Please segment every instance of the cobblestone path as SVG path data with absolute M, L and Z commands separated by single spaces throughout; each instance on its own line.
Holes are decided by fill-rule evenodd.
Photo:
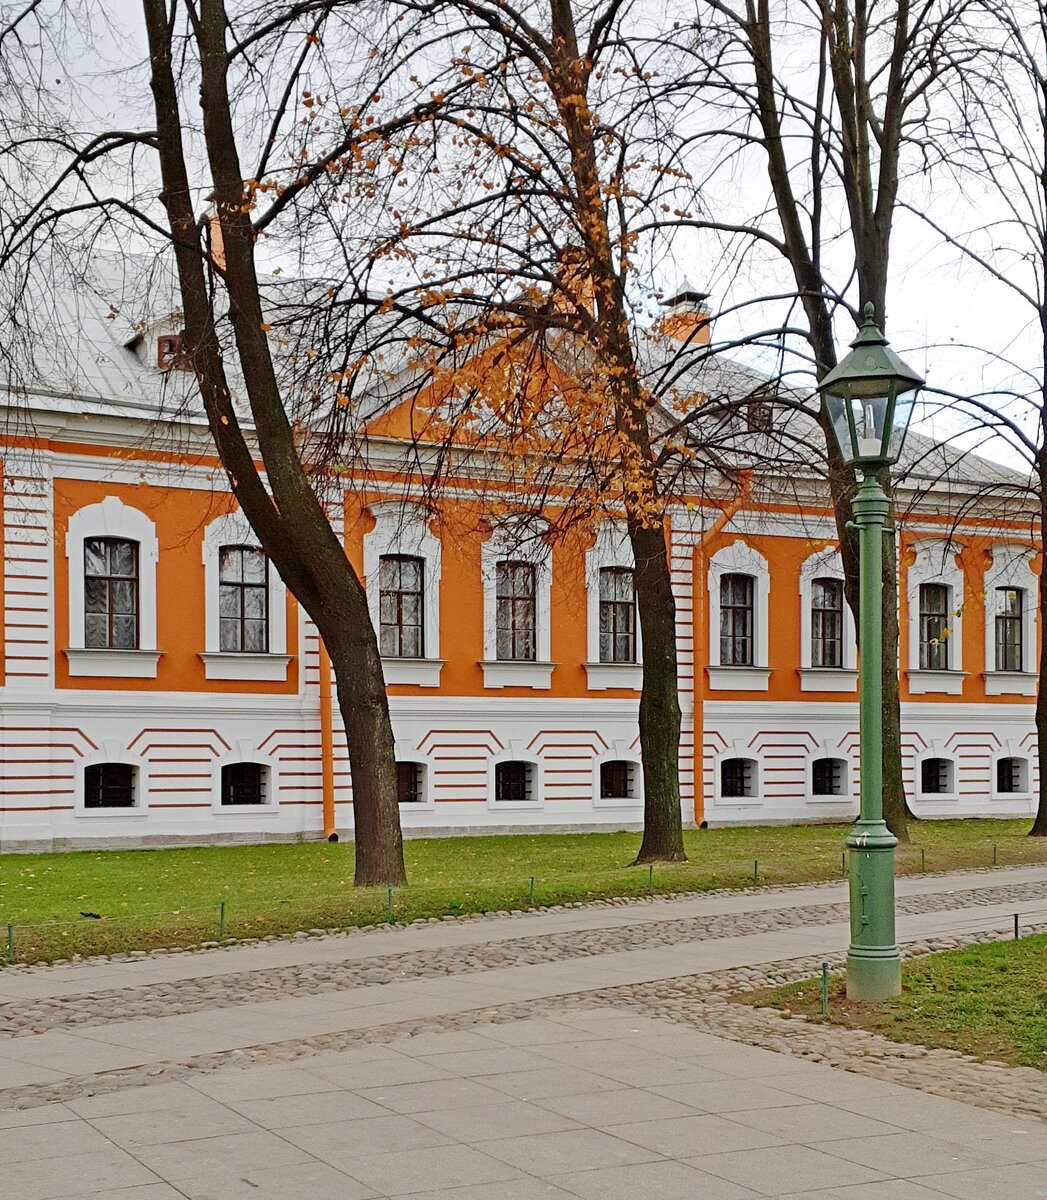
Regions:
M 557 963 L 609 953 L 672 946 L 846 921 L 846 904 L 788 906 L 790 888 L 775 891 L 779 906 L 750 912 L 671 919 L 652 917 L 637 924 L 540 935 L 356 959 L 202 976 L 147 986 L 98 990 L 80 994 L 0 1005 L 0 1042 L 53 1029 L 103 1025 L 152 1016 L 169 1016 L 281 998 L 312 995 L 401 981 L 482 972 L 508 967 Z M 898 913 L 921 914 L 965 908 L 1026 903 L 1047 898 L 1047 882 L 989 886 L 956 893 L 949 890 L 897 899 Z

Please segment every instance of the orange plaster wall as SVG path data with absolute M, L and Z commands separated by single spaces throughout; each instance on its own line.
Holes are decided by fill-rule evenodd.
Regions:
M 963 575 L 962 668 L 966 675 L 961 696 L 944 697 L 938 693 L 909 693 L 907 671 L 918 667 L 918 662 L 909 662 L 910 620 L 918 620 L 918 613 L 910 614 L 908 607 L 908 571 L 914 556 L 913 545 L 929 536 L 926 532 L 915 533 L 906 531 L 901 533 L 899 561 L 900 625 L 900 696 L 903 701 L 935 703 L 945 700 L 1000 704 L 1030 704 L 1034 698 L 1021 695 L 987 695 L 983 676 L 986 660 L 985 592 L 984 574 L 992 562 L 991 552 L 994 545 L 999 545 L 1002 538 L 968 534 L 960 530 L 960 540 L 964 548 L 957 557 Z M 1039 555 L 1031 564 L 1035 576 L 1043 569 L 1043 556 Z M 1036 662 L 1043 632 L 1036 619 Z M 1035 608 L 1036 595 L 1032 599 Z
M 54 486 L 55 520 L 55 586 L 56 686 L 76 690 L 215 692 L 293 695 L 298 691 L 298 635 L 297 608 L 292 598 L 287 596 L 287 653 L 293 655 L 286 682 L 206 680 L 200 653 L 205 649 L 205 573 L 201 555 L 205 525 L 235 507 L 229 494 L 118 483 L 57 479 Z M 69 519 L 80 508 L 103 500 L 111 495 L 145 513 L 155 523 L 160 548 L 157 569 L 157 646 L 162 652 L 155 679 L 70 677 L 63 648 L 69 640 L 69 579 L 65 543 Z
M 449 502 L 434 525 L 442 543 L 440 657 L 445 660 L 438 689 L 392 684 L 389 689 L 392 695 L 443 696 L 474 696 L 574 698 L 589 694 L 584 664 L 587 658 L 587 598 L 585 586 L 585 553 L 591 543 L 591 534 L 575 528 L 556 540 L 552 547 L 551 630 L 551 660 L 558 665 L 552 675 L 550 689 L 514 688 L 485 689 L 481 662 L 483 658 L 483 596 L 481 572 L 481 549 L 489 532 L 484 520 L 490 509 L 482 499 Z M 373 523 L 366 511 L 367 498 L 349 501 L 346 518 L 346 552 L 357 571 L 362 573 L 363 539 Z M 613 689 L 597 693 L 601 698 L 636 697 L 636 691 Z

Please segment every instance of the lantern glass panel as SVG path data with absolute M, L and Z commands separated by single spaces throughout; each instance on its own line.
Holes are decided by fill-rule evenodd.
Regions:
M 889 441 L 889 461 L 896 462 L 900 457 L 905 437 L 914 409 L 919 388 L 911 388 L 898 395 L 895 406 Z

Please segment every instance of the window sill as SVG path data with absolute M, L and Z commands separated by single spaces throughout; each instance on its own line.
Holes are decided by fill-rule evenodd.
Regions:
M 384 679 L 387 685 L 402 684 L 433 688 L 439 687 L 441 672 L 446 660 L 419 658 L 383 656 L 382 661 Z
M 68 661 L 70 675 L 74 677 L 97 677 L 156 678 L 158 661 L 163 652 L 154 650 L 132 649 L 106 649 L 66 648 L 64 652 Z
M 254 816 L 275 817 L 279 815 L 279 805 L 273 801 L 260 804 L 224 805 L 216 802 L 213 806 L 213 811 L 215 815 L 241 818 Z
M 1038 682 L 1038 674 L 1031 672 L 1014 672 L 992 671 L 983 673 L 983 677 L 986 695 L 994 696 L 1001 695 L 1018 695 L 1035 696 Z
M 730 797 L 716 796 L 715 801 L 715 807 L 759 807 L 763 805 L 763 798 L 759 796 L 752 796 Z
M 1002 793 L 996 792 L 991 793 L 990 799 L 994 802 L 1010 802 L 1017 801 L 1027 803 L 1033 802 L 1034 798 L 1033 793 L 1028 791 Z
M 850 804 L 855 798 L 850 795 L 840 794 L 819 794 L 809 793 L 806 798 L 806 803 L 819 805 L 826 804 Z
M 851 669 L 839 668 L 799 667 L 801 690 L 806 691 L 855 693 L 858 682 L 858 671 Z
M 488 803 L 488 811 L 532 811 L 541 810 L 544 806 L 542 800 L 522 801 L 499 801 L 491 798 Z
M 710 690 L 715 691 L 723 690 L 732 691 L 765 691 L 769 689 L 770 668 L 742 666 L 710 666 L 706 667 Z
M 593 804 L 594 809 L 634 809 L 643 807 L 643 800 L 641 796 L 634 796 L 630 797 L 595 797 Z
M 638 663 L 587 662 L 585 664 L 588 690 L 605 690 L 613 688 L 622 688 L 638 691 L 642 689 L 643 667 Z
M 551 675 L 557 664 L 550 662 L 502 660 L 484 660 L 480 662 L 484 674 L 484 687 L 495 689 L 507 687 L 526 687 L 545 690 L 551 688 Z
M 916 797 L 917 801 L 921 803 L 958 803 L 960 799 L 959 793 L 927 793 L 919 792 Z
M 291 655 L 267 653 L 202 652 L 199 656 L 205 665 L 205 678 L 213 680 L 237 680 L 286 682 L 287 671 Z
M 74 813 L 75 818 L 98 819 L 108 819 L 128 817 L 135 818 L 143 818 L 149 814 L 148 808 L 136 804 L 135 806 L 118 808 L 91 808 L 77 807 Z
M 954 695 L 962 695 L 964 681 L 967 676 L 966 672 L 955 670 L 938 671 L 936 670 L 907 670 L 908 687 L 911 694 L 919 694 L 936 693 Z

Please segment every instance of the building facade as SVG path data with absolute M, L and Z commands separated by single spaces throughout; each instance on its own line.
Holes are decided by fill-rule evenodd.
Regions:
M 0 848 L 5 850 L 319 837 L 332 828 L 352 836 L 352 791 L 344 734 L 330 704 L 329 670 L 315 630 L 289 595 L 235 506 L 199 416 L 157 398 L 171 381 L 171 330 L 161 323 L 125 342 L 111 328 L 82 324 L 94 355 L 86 383 L 26 387 L 10 400 L 0 451 L 3 493 L 0 679 Z M 404 832 L 637 827 L 643 816 L 637 713 L 642 653 L 632 592 L 631 556 L 621 523 L 609 518 L 549 539 L 536 518 L 526 530 L 491 517 L 484 489 L 446 489 L 435 513 L 395 478 L 395 438 L 389 425 L 374 430 L 374 459 L 366 488 L 347 477 L 332 504 L 350 558 L 363 576 L 383 652 L 399 765 Z M 669 514 L 683 718 L 680 768 L 685 822 L 717 824 L 845 819 L 857 812 L 857 650 L 832 517 L 817 481 L 805 489 L 772 477 L 679 501 Z M 956 457 L 950 477 L 914 483 L 899 496 L 900 664 L 905 785 L 915 813 L 928 817 L 1031 814 L 1037 785 L 1033 717 L 1039 640 L 1035 606 L 1042 560 L 1027 517 L 975 499 L 1013 476 L 987 463 Z

